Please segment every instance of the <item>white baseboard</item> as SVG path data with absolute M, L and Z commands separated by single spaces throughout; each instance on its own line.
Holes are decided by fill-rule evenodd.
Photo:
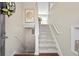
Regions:
M 78 55 L 78 53 L 72 49 L 71 50 L 77 57 Z
M 10 56 L 15 56 L 13 55 L 17 52 L 15 50 Z
M 39 55 L 39 52 L 35 52 L 34 55 Z

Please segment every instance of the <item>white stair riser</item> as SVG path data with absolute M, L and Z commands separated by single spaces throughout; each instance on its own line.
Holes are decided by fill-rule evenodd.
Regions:
M 40 29 L 39 36 L 40 34 L 39 39 L 39 51 L 42 52 L 57 52 L 56 44 L 52 37 L 50 30 L 48 25 L 43 26 L 45 25 L 42 26 L 41 24 Z
M 51 37 L 51 38 L 53 37 L 49 34 L 45 34 L 45 35 L 40 34 L 39 36 L 44 37 Z
M 40 32 L 40 35 L 52 35 L 50 33 L 44 32 Z
M 39 39 L 40 41 L 38 42 L 56 42 L 52 39 L 46 39 L 48 40 L 44 39 Z
M 44 40 L 52 39 L 53 41 L 52 37 L 44 36 L 40 36 L 39 39 L 46 39 Z
M 54 43 L 55 45 L 55 41 L 48 41 L 40 40 L 39 44 L 40 43 Z
M 53 47 L 55 48 L 48 48 L 44 47 L 42 48 L 41 46 L 39 50 L 42 51 L 57 51 L 57 48 Z
M 44 51 L 46 50 L 42 51 L 39 51 L 39 53 L 57 53 L 59 52 L 54 50 L 48 51 L 50 50 L 46 51 L 48 50 Z
M 41 29 L 40 31 L 46 32 L 50 32 L 50 30 L 46 29 Z
M 38 45 L 41 47 L 56 47 L 56 45 L 55 44 L 51 45 L 50 43 L 49 45 L 43 44 Z

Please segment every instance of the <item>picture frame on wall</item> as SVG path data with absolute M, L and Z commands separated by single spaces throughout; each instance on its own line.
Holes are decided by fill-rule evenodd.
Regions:
M 33 22 L 34 21 L 34 17 L 35 13 L 34 14 L 34 9 L 25 9 L 25 22 Z

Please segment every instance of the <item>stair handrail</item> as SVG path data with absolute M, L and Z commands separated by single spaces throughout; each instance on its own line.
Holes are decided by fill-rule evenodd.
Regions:
M 57 34 L 60 34 L 60 31 L 58 29 L 58 25 L 52 24 Z
M 60 46 L 58 42 L 54 33 L 52 29 L 52 26 L 50 24 L 49 26 L 52 36 L 54 39 L 56 43 L 56 45 L 58 49 L 58 54 L 61 56 L 63 56 Z

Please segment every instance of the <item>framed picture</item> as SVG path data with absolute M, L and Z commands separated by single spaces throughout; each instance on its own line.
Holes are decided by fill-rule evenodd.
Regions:
M 34 14 L 35 16 L 34 11 L 34 9 L 25 9 L 25 15 L 26 19 L 25 22 L 30 22 L 34 20 Z

